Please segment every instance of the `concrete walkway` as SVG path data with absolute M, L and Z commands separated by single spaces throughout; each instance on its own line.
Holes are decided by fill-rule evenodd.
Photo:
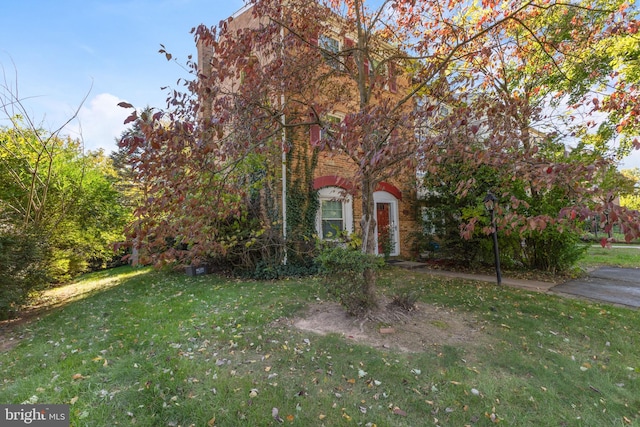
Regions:
M 393 265 L 403 268 L 413 270 L 417 270 L 432 275 L 441 276 L 494 283 L 498 283 L 495 275 L 489 275 L 470 273 L 464 273 L 430 268 L 424 263 L 409 261 L 393 262 Z M 549 290 L 558 284 L 557 283 L 529 280 L 517 279 L 502 277 L 502 285 L 544 293 L 551 291 Z
M 598 269 L 590 273 L 586 277 L 559 284 L 558 283 L 502 277 L 502 285 L 542 293 L 551 293 L 559 295 L 579 297 L 595 301 L 617 304 L 636 308 L 640 308 L 640 269 L 618 268 L 607 267 Z M 462 273 L 429 268 L 425 263 L 406 261 L 400 261 L 392 264 L 399 267 L 418 271 L 436 276 L 440 276 L 496 283 L 496 275 Z

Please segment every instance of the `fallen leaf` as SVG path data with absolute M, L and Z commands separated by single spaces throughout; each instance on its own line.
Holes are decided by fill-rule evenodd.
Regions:
M 72 405 L 73 405 L 77 402 L 79 398 L 78 396 L 74 396 L 70 401 L 69 403 Z
M 394 407 L 393 409 L 393 413 L 396 415 L 405 416 L 406 418 L 407 414 L 407 413 L 398 407 Z
M 210 427 L 214 427 L 215 425 L 216 420 L 215 415 L 213 418 L 208 421 L 207 426 Z
M 274 420 L 280 423 L 284 422 L 284 420 L 279 416 L 279 412 L 278 408 L 274 407 L 273 409 L 272 407 L 272 416 Z
M 290 414 L 289 415 L 288 414 L 286 418 L 288 420 L 286 421 L 293 422 L 295 418 L 294 415 Z

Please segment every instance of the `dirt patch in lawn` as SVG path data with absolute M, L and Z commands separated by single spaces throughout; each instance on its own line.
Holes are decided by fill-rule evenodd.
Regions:
M 485 332 L 485 323 L 471 315 L 446 308 L 428 304 L 418 303 L 413 310 L 407 311 L 393 305 L 387 300 L 381 300 L 379 304 L 379 308 L 363 319 L 348 316 L 343 308 L 336 302 L 321 302 L 309 306 L 303 315 L 292 320 L 292 325 L 298 329 L 323 335 L 330 334 L 338 334 L 349 340 L 379 348 L 393 349 L 404 352 L 419 352 L 445 345 L 467 346 L 486 345 L 490 339 Z

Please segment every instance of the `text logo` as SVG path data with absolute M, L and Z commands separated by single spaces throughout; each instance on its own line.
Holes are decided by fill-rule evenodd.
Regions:
M 8 427 L 20 426 L 49 427 L 70 427 L 69 416 L 69 405 L 22 404 L 20 405 L 11 404 L 9 405 L 0 405 L 0 425 Z

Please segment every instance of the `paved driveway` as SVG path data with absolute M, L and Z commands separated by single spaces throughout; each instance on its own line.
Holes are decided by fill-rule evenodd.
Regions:
M 594 300 L 624 305 L 639 308 L 640 306 L 640 269 L 607 267 L 603 267 L 593 271 L 586 277 L 575 280 L 553 287 L 550 291 L 574 295 Z

